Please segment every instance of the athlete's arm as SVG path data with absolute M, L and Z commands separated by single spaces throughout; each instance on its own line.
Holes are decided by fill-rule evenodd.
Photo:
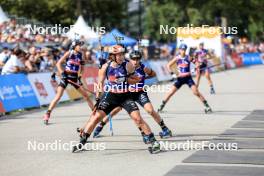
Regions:
M 129 62 L 126 64 L 126 68 L 129 76 L 127 78 L 127 82 L 130 84 L 135 84 L 139 82 L 141 80 L 138 76 L 134 75 L 135 69 L 133 65 Z
M 106 71 L 108 64 L 109 63 L 105 63 L 102 67 L 103 68 L 99 69 L 98 74 L 98 83 L 96 91 L 96 98 L 99 98 L 101 95 L 103 91 L 104 79 L 105 81 L 106 75 Z
M 172 60 L 171 59 L 167 65 L 167 68 L 170 73 L 172 72 L 171 67 L 175 62 L 176 64 L 177 58 L 175 56 Z
M 144 67 L 144 71 L 148 76 L 147 75 L 146 79 L 151 78 L 156 76 L 156 72 L 151 69 L 152 68 Z
M 70 53 L 68 50 L 58 61 L 56 64 L 56 66 L 60 75 L 64 72 L 63 68 L 62 67 L 62 63 L 64 63 L 68 57 L 69 57 Z
M 81 59 L 80 65 L 79 76 L 82 77 L 83 69 L 84 71 L 85 59 L 85 55 L 83 54 L 84 52 L 82 54 L 82 61 Z

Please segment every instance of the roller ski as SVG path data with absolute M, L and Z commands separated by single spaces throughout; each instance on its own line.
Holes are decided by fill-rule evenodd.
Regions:
M 150 144 L 152 145 L 148 147 L 148 151 L 152 154 L 155 154 L 161 151 L 160 145 L 158 141 L 155 141 Z
M 172 137 L 172 134 L 171 130 L 167 129 L 169 128 L 165 128 L 161 130 L 163 131 L 159 133 L 160 138 L 167 138 Z
M 82 134 L 80 134 L 80 141 L 77 145 L 73 146 L 72 151 L 72 153 L 78 152 L 83 150 L 84 147 L 87 142 L 87 140 L 89 136 L 86 132 L 85 134 L 82 130 Z
M 50 112 L 46 112 L 44 116 L 43 115 L 43 120 L 45 125 L 48 125 L 50 116 Z
M 210 106 L 206 107 L 204 111 L 205 111 L 206 114 L 211 113 L 213 112 L 211 108 L 209 107 Z

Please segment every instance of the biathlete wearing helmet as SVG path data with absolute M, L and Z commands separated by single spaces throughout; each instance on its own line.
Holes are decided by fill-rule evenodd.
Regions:
M 65 89 L 69 83 L 76 89 L 77 89 L 81 86 L 78 85 L 78 73 L 80 69 L 81 65 L 84 65 L 84 61 L 82 59 L 82 53 L 78 52 L 79 53 L 74 53 L 73 49 L 72 51 L 71 49 L 69 57 L 67 58 L 66 63 L 65 69 L 63 73 L 62 78 L 59 84 L 59 86 L 63 87 Z M 68 81 L 69 80 L 73 82 L 77 84 L 74 84 Z
M 131 92 L 132 99 L 142 106 L 143 108 L 145 104 L 150 103 L 150 100 L 147 93 L 143 90 L 144 88 L 146 76 L 146 74 L 144 70 L 146 66 L 142 63 L 140 62 L 138 67 L 136 68 L 135 69 L 135 75 L 140 78 L 140 80 L 137 84 L 131 85 L 129 85 L 129 88 Z M 131 59 L 135 59 L 140 60 L 142 56 L 140 52 L 138 51 L 133 51 L 130 55 L 130 57 Z
M 113 61 L 108 62 L 106 66 L 106 70 L 105 72 L 107 81 L 105 85 L 105 92 L 102 96 L 101 100 L 98 106 L 98 110 L 102 110 L 105 114 L 109 114 L 114 108 L 119 107 L 119 106 L 124 108 L 129 114 L 134 111 L 135 111 L 139 110 L 136 104 L 131 98 L 130 92 L 128 90 L 128 86 L 127 79 L 129 76 L 126 66 L 129 61 L 125 60 L 123 62 L 116 67 L 112 66 Z M 111 51 L 110 53 L 113 54 L 123 53 L 125 51 L 119 47 L 122 47 L 120 46 L 114 46 Z
M 200 49 L 196 50 L 194 54 L 195 58 L 195 62 L 199 64 L 199 69 L 200 73 L 204 73 L 206 71 L 207 67 L 207 61 L 206 57 L 208 53 L 208 50 L 204 49 Z
M 188 55 L 185 55 L 183 58 L 181 55 L 177 55 L 176 58 L 177 59 L 176 61 L 177 67 L 179 74 L 174 84 L 174 85 L 178 90 L 182 85 L 186 84 L 190 87 L 191 87 L 195 84 L 191 76 L 190 67 L 191 62 Z

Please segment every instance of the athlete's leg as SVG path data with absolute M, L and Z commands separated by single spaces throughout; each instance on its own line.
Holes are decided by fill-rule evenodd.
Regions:
M 210 74 L 209 70 L 207 69 L 205 72 L 205 76 L 208 81 L 209 85 L 209 86 L 213 86 L 213 85 Z
M 100 110 L 97 110 L 95 114 L 92 114 L 88 121 L 87 121 L 85 126 L 84 128 L 84 132 L 90 135 L 94 129 L 95 127 L 106 114 L 105 115 L 104 111 Z
M 44 115 L 43 118 L 45 124 L 47 125 L 50 117 L 50 115 L 52 111 L 62 96 L 65 88 L 61 86 L 58 86 L 57 89 L 56 94 L 54 98 L 49 105 L 48 109 Z
M 209 106 L 203 95 L 200 93 L 196 85 L 192 85 L 191 88 L 194 95 L 197 96 L 204 105 L 205 107 L 209 107 Z
M 178 89 L 174 84 L 166 95 L 162 102 L 162 103 L 159 108 L 158 111 L 158 112 L 162 111 L 165 106 L 165 105 L 169 100 L 176 92 Z
M 54 108 L 62 96 L 65 89 L 63 87 L 59 86 L 58 85 L 56 94 L 54 98 L 51 102 L 48 108 L 48 112 L 49 110 L 51 112 Z
M 197 71 L 196 78 L 196 83 L 197 89 L 199 86 L 199 85 L 202 73 L 199 72 L 201 71 Z
M 210 92 L 211 94 L 215 94 L 215 92 L 212 80 L 210 74 L 209 70 L 207 69 L 205 73 L 205 76 L 208 81 L 210 88 Z

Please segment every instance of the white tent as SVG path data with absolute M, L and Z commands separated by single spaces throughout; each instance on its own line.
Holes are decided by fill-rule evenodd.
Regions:
M 1 6 L 0 7 L 0 23 L 2 23 L 6 21 L 9 21 L 9 19 L 5 14 Z
M 85 39 L 89 40 L 87 39 L 94 39 L 98 38 L 98 34 L 91 29 L 92 28 L 88 26 L 84 20 L 82 16 L 79 16 L 77 20 L 73 26 L 67 34 L 68 37 L 72 39 L 74 39 L 76 36 L 77 33 L 81 38 L 82 35 Z

